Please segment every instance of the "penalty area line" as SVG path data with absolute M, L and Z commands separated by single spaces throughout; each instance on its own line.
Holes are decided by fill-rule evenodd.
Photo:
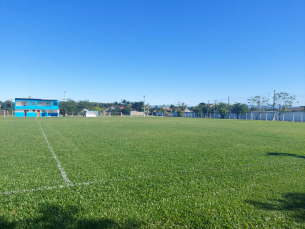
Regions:
M 58 159 L 49 142 L 39 122 L 36 117 L 36 119 L 38 123 L 42 133 L 52 154 L 53 157 L 57 164 L 57 166 L 59 169 L 63 178 L 64 182 L 65 182 L 67 187 L 71 186 L 72 185 L 71 181 L 67 178 L 67 176 Z

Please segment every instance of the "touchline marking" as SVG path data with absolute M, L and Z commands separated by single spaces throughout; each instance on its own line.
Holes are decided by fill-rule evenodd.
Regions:
M 39 125 L 43 135 L 53 156 L 53 157 L 55 160 L 63 178 L 65 183 L 66 183 L 67 188 L 68 187 L 72 185 L 71 181 L 68 179 L 66 174 L 59 161 L 50 144 L 40 124 L 38 120 L 36 119 Z

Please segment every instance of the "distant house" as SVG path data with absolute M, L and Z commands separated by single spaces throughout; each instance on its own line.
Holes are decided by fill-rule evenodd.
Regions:
M 172 111 L 172 108 L 168 108 L 164 106 L 164 107 L 161 108 L 164 110 L 166 110 L 170 112 Z
M 304 111 L 305 110 L 305 106 L 302 106 L 298 107 L 293 107 L 289 109 L 290 111 L 295 112 Z
M 48 99 L 34 99 L 30 97 L 31 98 L 15 98 L 15 117 L 58 117 L 59 115 L 59 102 L 58 100 Z

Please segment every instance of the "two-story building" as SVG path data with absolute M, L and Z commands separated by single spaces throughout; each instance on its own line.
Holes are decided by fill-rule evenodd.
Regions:
M 58 117 L 59 115 L 59 102 L 58 100 L 46 99 L 36 99 L 29 97 L 31 98 L 15 98 L 15 117 Z

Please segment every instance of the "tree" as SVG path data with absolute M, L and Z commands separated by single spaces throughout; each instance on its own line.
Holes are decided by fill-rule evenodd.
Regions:
M 75 110 L 76 112 L 77 107 L 77 103 L 73 100 L 69 98 L 69 99 L 66 100 L 68 101 L 63 101 L 59 103 L 59 105 L 60 113 L 65 116 L 67 116 L 69 114 L 74 114 Z
M 85 109 L 86 109 L 90 110 L 92 106 L 90 102 L 88 101 L 90 100 L 80 100 L 77 104 L 77 111 L 81 111 Z
M 249 112 L 249 109 L 247 105 L 246 104 L 236 103 L 235 103 L 232 108 L 231 111 L 237 115 L 237 119 L 239 119 L 239 115 L 242 114 L 247 113 L 245 112 Z
M 63 101 L 59 103 L 60 114 L 64 116 L 67 116 L 68 110 L 68 102 L 64 101 Z
M 134 102 L 131 106 L 131 109 L 132 107 L 134 111 L 139 111 L 139 112 L 144 110 L 144 102 L 142 101 L 138 102 Z
M 122 99 L 120 104 L 118 104 L 125 107 L 126 106 L 130 106 L 132 103 L 131 102 L 126 100 L 127 99 Z
M 11 100 L 7 100 L 3 102 L 1 106 L 1 109 L 2 107 L 4 111 L 5 110 L 12 111 L 12 110 L 14 106 L 13 102 Z
M 278 110 L 282 112 L 287 110 L 287 108 L 291 108 L 292 106 L 292 105 L 296 99 L 295 95 L 289 95 L 289 94 L 285 92 L 275 93 L 275 106 L 278 106 Z M 297 100 L 296 102 L 298 103 Z
M 266 110 L 268 106 L 268 103 L 269 99 L 265 97 L 256 96 L 254 97 L 249 98 L 251 99 L 246 99 L 248 100 L 248 104 L 251 105 L 251 110 L 253 111 Z
M 126 115 L 130 114 L 131 110 L 131 107 L 130 106 L 126 106 L 121 110 L 122 114 Z
M 164 116 L 169 116 L 171 112 L 171 110 L 169 110 L 167 105 L 163 104 L 161 107 L 162 109 L 161 113 L 162 111 Z
M 200 103 L 196 106 L 190 109 L 194 112 L 194 113 L 198 115 L 200 114 L 204 114 L 208 113 L 208 112 L 210 109 L 209 105 L 205 103 L 201 102 L 203 103 Z
M 177 112 L 177 109 L 175 105 L 174 104 L 170 104 L 169 107 L 170 108 L 172 109 L 172 112 Z
M 98 106 L 95 106 L 90 109 L 92 110 L 97 110 L 100 112 L 98 113 L 103 113 L 104 110 Z
M 201 114 L 202 112 L 202 110 L 200 106 L 194 106 L 196 107 L 192 107 L 191 110 L 193 112 L 197 115 Z
M 217 105 L 216 106 L 216 111 L 218 111 L 222 119 L 226 118 L 227 110 L 227 104 L 221 102 Z
M 178 113 L 178 117 L 183 117 L 183 114 L 186 108 L 187 108 L 187 104 L 183 103 L 185 102 L 180 102 L 180 100 L 175 107 L 176 107 L 176 112 Z
M 73 100 L 69 98 L 67 101 L 68 101 L 67 104 L 67 106 L 68 114 L 72 114 L 73 115 L 77 108 L 77 103 Z

